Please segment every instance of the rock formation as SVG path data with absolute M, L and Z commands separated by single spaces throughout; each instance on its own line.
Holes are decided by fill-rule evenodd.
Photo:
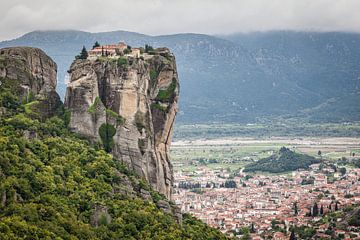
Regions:
M 70 78 L 65 99 L 65 106 L 71 112 L 70 127 L 74 132 L 85 136 L 93 141 L 102 143 L 105 149 L 113 154 L 115 158 L 127 165 L 145 179 L 159 192 L 170 198 L 173 178 L 172 169 L 169 157 L 169 147 L 171 142 L 173 127 L 177 110 L 177 105 L 179 90 L 179 84 L 174 56 L 167 48 L 160 48 L 148 53 L 143 54 L 139 57 L 124 56 L 117 58 L 100 57 L 95 59 L 78 59 L 74 61 L 69 70 Z
M 13 47 L 0 49 L 0 86 L 11 88 L 22 100 L 22 102 L 31 104 L 31 107 L 36 110 L 39 117 L 49 117 L 55 114 L 62 104 L 58 95 L 55 91 L 57 82 L 56 78 L 57 72 L 57 66 L 55 62 L 40 49 L 27 47 Z

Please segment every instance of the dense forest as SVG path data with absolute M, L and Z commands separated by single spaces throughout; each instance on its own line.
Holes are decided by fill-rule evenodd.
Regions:
M 36 111 L 36 102 L 33 97 L 22 99 L 6 84 L 1 84 L 0 89 L 0 225 L 0 239 L 226 239 L 221 233 L 187 214 L 183 215 L 182 224 L 178 223 L 172 212 L 174 208 L 173 203 L 167 201 L 163 196 L 152 190 L 148 184 L 111 155 L 105 152 L 100 144 L 94 145 L 70 132 L 67 127 L 69 115 L 61 108 L 58 115 L 50 118 L 41 118 Z M 158 206 L 167 202 L 170 207 L 169 213 Z
M 246 172 L 264 171 L 265 172 L 277 173 L 289 171 L 293 171 L 299 169 L 306 169 L 312 164 L 319 163 L 320 160 L 308 155 L 304 154 L 297 153 L 287 148 L 283 147 L 278 152 L 268 157 L 247 165 L 244 170 Z

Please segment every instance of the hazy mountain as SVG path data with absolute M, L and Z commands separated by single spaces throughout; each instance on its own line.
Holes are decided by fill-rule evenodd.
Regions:
M 285 32 L 275 32 L 244 34 L 238 34 L 225 37 L 225 38 L 241 45 L 251 52 L 259 65 L 273 81 L 274 86 L 284 85 L 288 85 L 289 89 L 278 93 L 283 95 L 284 102 L 291 101 L 295 98 L 299 101 L 299 107 L 292 110 L 303 110 L 297 116 L 307 117 L 314 121 L 343 121 L 360 120 L 360 34 L 331 32 L 331 33 L 297 32 Z
M 341 121 L 360 120 L 359 94 L 360 84 L 360 34 L 336 33 L 276 32 L 241 34 L 226 36 L 213 36 L 198 34 L 180 34 L 161 36 L 150 36 L 136 33 L 121 31 L 98 33 L 90 33 L 78 31 L 37 31 L 26 34 L 17 39 L 0 43 L 0 47 L 20 45 L 34 46 L 42 48 L 58 63 L 59 71 L 59 80 L 58 91 L 62 97 L 65 91 L 65 85 L 64 80 L 68 69 L 74 57 L 84 44 L 89 49 L 96 40 L 103 44 L 124 41 L 133 46 L 141 46 L 145 44 L 150 44 L 156 47 L 161 46 L 167 46 L 173 51 L 177 59 L 178 70 L 181 84 L 179 122 L 252 122 L 259 118 L 282 115 L 303 117 L 315 121 Z

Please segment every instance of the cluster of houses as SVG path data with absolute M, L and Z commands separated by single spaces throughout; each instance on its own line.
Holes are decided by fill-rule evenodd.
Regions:
M 356 203 L 360 203 L 360 186 L 359 181 L 360 169 L 350 169 L 343 175 L 339 175 L 336 182 L 329 182 L 326 174 L 334 170 L 327 167 L 320 169 L 319 164 L 311 166 L 310 170 L 303 170 L 295 171 L 290 175 L 254 175 L 248 178 L 243 172 L 231 179 L 236 182 L 236 188 L 229 188 L 221 187 L 221 183 L 227 181 L 225 171 L 213 170 L 205 168 L 192 172 L 187 173 L 180 171 L 175 172 L 175 192 L 173 196 L 173 201 L 178 204 L 182 211 L 190 213 L 210 225 L 219 229 L 225 233 L 237 232 L 244 227 L 254 225 L 255 231 L 251 235 L 252 239 L 264 239 L 265 234 L 275 239 L 289 239 L 289 230 L 291 226 L 312 226 L 316 231 L 316 238 L 329 239 L 330 236 L 325 233 L 329 228 L 329 223 L 318 226 L 313 224 L 321 220 L 321 216 L 312 216 L 312 208 L 316 202 L 323 215 Z M 344 236 L 344 239 L 349 239 L 350 234 L 360 239 L 360 228 L 354 229 L 333 229 L 335 235 Z M 272 225 L 274 220 L 278 221 L 277 229 L 287 229 L 287 234 L 274 230 Z M 303 179 L 310 176 L 313 180 L 311 184 L 304 184 Z M 184 188 L 181 186 L 198 186 L 202 191 L 196 191 L 192 188 Z M 294 209 L 294 203 L 298 203 L 296 213 Z M 214 183 L 209 186 L 209 182 Z
M 119 42 L 118 44 L 113 44 L 98 46 L 88 51 L 88 58 L 91 59 L 95 59 L 99 57 L 104 56 L 112 58 L 118 58 L 122 56 L 129 56 L 137 58 L 140 57 L 141 53 L 140 48 L 132 48 L 128 45 L 123 42 Z

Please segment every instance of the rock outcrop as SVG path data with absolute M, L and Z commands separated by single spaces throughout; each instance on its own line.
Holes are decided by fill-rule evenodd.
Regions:
M 25 103 L 29 103 L 39 116 L 40 117 L 50 117 L 55 114 L 62 105 L 60 98 L 56 92 L 57 76 L 57 66 L 55 62 L 41 50 L 37 48 L 25 47 L 13 47 L 0 49 L 0 86 L 9 88 Z
M 169 157 L 169 147 L 171 142 L 173 127 L 177 110 L 177 104 L 179 92 L 179 84 L 174 55 L 167 48 L 161 48 L 153 51 L 149 54 L 142 54 L 139 58 L 130 57 L 110 58 L 102 57 L 92 60 L 75 60 L 69 70 L 70 78 L 65 99 L 65 106 L 71 112 L 70 128 L 75 132 L 85 136 L 95 142 L 101 142 L 106 150 L 112 153 L 116 159 L 123 162 L 145 179 L 159 192 L 170 198 L 171 194 L 173 177 L 172 168 Z

